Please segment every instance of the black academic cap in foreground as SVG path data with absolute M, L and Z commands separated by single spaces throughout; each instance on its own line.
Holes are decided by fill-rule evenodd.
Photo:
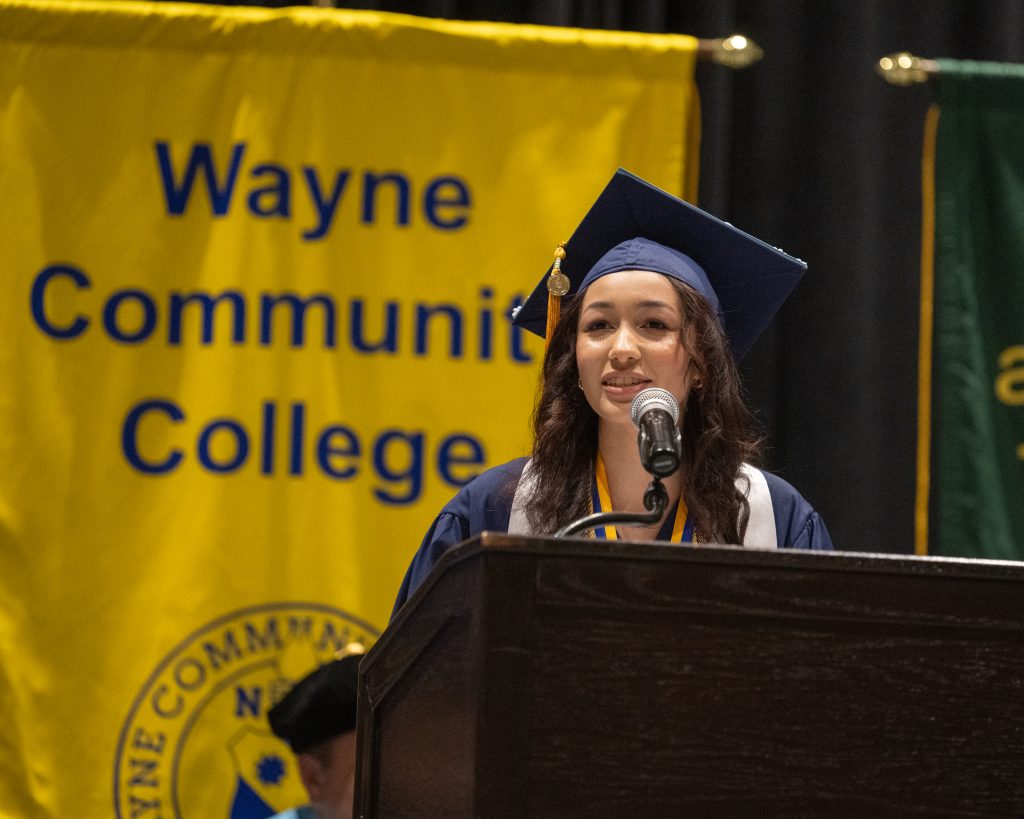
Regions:
M 286 741 L 295 753 L 302 753 L 319 743 L 356 729 L 356 719 L 358 668 L 362 655 L 353 654 L 322 665 L 302 679 L 268 712 L 268 720 L 274 734 Z

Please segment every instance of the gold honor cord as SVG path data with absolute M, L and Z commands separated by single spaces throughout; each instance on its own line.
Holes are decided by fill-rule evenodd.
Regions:
M 600 506 L 600 510 L 591 510 L 604 512 L 612 510 L 612 505 L 606 470 L 600 453 L 598 453 L 595 465 L 595 479 Z M 687 516 L 687 508 L 681 496 L 676 512 L 671 538 L 671 542 L 682 542 Z M 611 524 L 603 526 L 607 540 L 618 540 L 617 528 Z

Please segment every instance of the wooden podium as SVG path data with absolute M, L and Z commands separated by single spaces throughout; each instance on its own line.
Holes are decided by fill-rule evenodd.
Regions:
M 412 817 L 504 817 L 856 816 L 1024 816 L 1024 563 L 621 543 L 579 538 L 554 540 L 486 533 L 452 550 L 391 624 L 360 666 L 357 816 L 385 819 Z

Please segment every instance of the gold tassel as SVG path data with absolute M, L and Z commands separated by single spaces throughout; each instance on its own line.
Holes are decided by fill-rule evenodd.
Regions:
M 547 281 L 547 287 L 549 292 L 545 338 L 545 350 L 547 349 L 560 316 L 560 305 L 561 297 L 567 294 L 570 288 L 570 282 L 567 276 L 561 272 L 561 262 L 567 256 L 564 247 L 565 242 L 560 242 L 555 251 L 552 271 Z

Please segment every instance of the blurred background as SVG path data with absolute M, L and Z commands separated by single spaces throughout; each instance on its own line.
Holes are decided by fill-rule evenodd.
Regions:
M 396 589 L 429 518 L 485 457 L 482 443 L 528 436 L 527 424 L 493 398 L 474 416 L 480 395 L 528 397 L 537 371 L 509 350 L 500 317 L 546 267 L 559 232 L 578 221 L 594 192 L 580 190 L 603 152 L 672 177 L 682 173 L 691 52 L 653 37 L 642 55 L 593 48 L 594 41 L 640 38 L 553 37 L 489 27 L 489 45 L 535 40 L 506 63 L 493 55 L 446 73 L 395 69 L 413 43 L 423 64 L 434 61 L 445 25 L 352 25 L 352 15 L 60 0 L 0 0 L 0 221 L 5 227 L 0 262 L 17 297 L 0 302 L 7 374 L 0 410 L 6 481 L 0 484 L 0 634 L 0 812 L 0 816 L 108 816 L 138 816 L 162 805 L 167 814 L 263 818 L 303 797 L 288 748 L 268 731 L 265 711 L 300 676 L 351 644 L 369 648 L 388 624 Z M 792 483 L 822 514 L 840 550 L 904 554 L 915 552 L 922 240 L 922 156 L 928 107 L 957 83 L 948 65 L 941 80 L 895 86 L 879 76 L 879 59 L 894 54 L 1022 64 L 1007 72 L 1024 83 L 1024 0 L 701 0 L 492 2 L 350 0 L 339 7 L 454 20 L 692 35 L 705 41 L 744 34 L 764 55 L 744 69 L 699 61 L 696 75 L 702 121 L 697 205 L 808 263 L 809 272 L 740 368 L 765 441 L 764 465 Z M 992 128 L 1002 152 L 962 171 L 972 197 L 942 212 L 954 228 L 982 225 L 962 256 L 946 255 L 946 303 L 967 304 L 964 256 L 987 276 L 981 318 L 959 322 L 1001 332 L 983 354 L 1002 369 L 993 384 L 965 365 L 937 396 L 948 397 L 959 379 L 1011 419 L 992 467 L 969 424 L 945 424 L 958 447 L 936 448 L 960 480 L 942 499 L 948 555 L 974 544 L 974 556 L 1009 556 L 1024 529 L 1018 478 L 1024 481 L 1024 323 L 1013 309 L 1024 304 L 1024 223 L 1023 113 Z M 480 340 L 478 355 L 433 343 L 395 356 L 355 317 L 365 346 L 336 349 L 332 330 L 307 342 L 266 331 L 191 337 L 162 340 L 154 300 L 239 290 L 240 298 L 333 292 L 340 269 L 352 317 L 392 304 L 456 306 Z M 368 231 L 308 242 L 321 181 L 334 180 L 335 205 L 351 170 L 369 190 L 376 162 L 415 181 L 471 179 L 492 194 L 476 231 L 459 234 L 382 215 L 349 195 L 349 226 Z M 214 152 L 225 178 L 251 144 L 234 219 L 214 220 Z M 39 321 L 49 276 L 57 324 L 92 316 L 94 333 L 78 338 Z M 311 196 L 293 218 L 288 184 L 300 164 Z M 582 54 L 602 71 L 575 71 L 587 84 L 558 83 L 558 71 Z M 975 156 L 954 126 L 942 156 Z M 386 246 L 395 280 L 378 289 L 379 248 Z M 428 156 L 432 131 L 454 135 L 444 157 Z M 183 208 L 203 156 L 210 162 L 186 219 Z M 121 302 L 139 308 L 139 326 L 118 323 Z M 1000 84 L 999 115 L 1024 94 Z M 310 6 L 269 0 L 221 6 Z M 906 694 L 921 697 L 916 666 Z M 959 122 L 944 96 L 943 123 Z M 991 122 L 969 111 L 979 134 Z

